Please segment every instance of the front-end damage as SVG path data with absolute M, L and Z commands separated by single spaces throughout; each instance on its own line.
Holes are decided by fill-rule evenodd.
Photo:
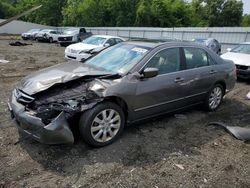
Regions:
M 31 95 L 26 94 L 22 90 L 16 89 L 13 92 L 9 102 L 9 106 L 16 120 L 18 127 L 20 130 L 41 143 L 52 144 L 67 144 L 75 142 L 72 130 L 72 126 L 79 126 L 77 125 L 71 125 L 70 120 L 79 114 L 95 106 L 95 105 L 103 100 L 102 93 L 105 90 L 103 84 L 101 88 L 95 86 L 100 86 L 101 81 L 97 79 L 93 79 L 89 82 L 84 82 L 81 78 L 67 83 L 56 85 L 44 91 Z

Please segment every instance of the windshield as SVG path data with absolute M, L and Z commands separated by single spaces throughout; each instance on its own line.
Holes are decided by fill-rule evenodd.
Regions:
M 121 43 L 109 48 L 108 48 L 99 54 L 85 62 L 85 64 L 91 65 L 102 69 L 116 73 L 126 73 L 136 64 L 145 56 L 150 48 L 141 46 L 139 46 L 132 44 L 123 44 Z
M 106 39 L 107 38 L 101 37 L 94 36 L 90 37 L 82 41 L 83 43 L 87 44 L 98 45 L 102 45 Z
M 68 30 L 64 30 L 63 33 L 64 34 L 68 35 L 73 34 L 78 32 L 78 29 L 66 29 Z
M 231 50 L 231 52 L 240 53 L 246 54 L 250 54 L 250 44 L 243 44 L 239 45 Z

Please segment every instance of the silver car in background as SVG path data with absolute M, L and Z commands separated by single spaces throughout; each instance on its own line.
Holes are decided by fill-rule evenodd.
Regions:
M 32 29 L 26 32 L 21 34 L 22 39 L 25 40 L 31 40 L 35 39 L 35 35 L 42 30 L 40 29 Z

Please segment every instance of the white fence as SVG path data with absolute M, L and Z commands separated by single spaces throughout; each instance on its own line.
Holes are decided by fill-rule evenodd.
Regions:
M 200 27 L 196 27 L 174 28 L 154 28 L 132 27 L 112 27 L 114 28 L 108 27 L 104 28 L 96 27 L 88 27 L 87 30 L 95 34 L 103 34 L 116 35 L 127 38 L 135 38 L 135 37 L 139 38 L 160 39 L 177 39 L 182 41 L 186 41 L 191 40 L 195 38 L 216 38 L 222 45 L 224 51 L 227 48 L 232 47 L 239 43 L 244 42 L 250 41 L 250 27 L 206 27 L 208 28 Z
M 195 27 L 173 28 L 166 28 L 134 27 L 86 27 L 87 30 L 95 34 L 102 34 L 117 35 L 126 38 L 137 38 L 160 39 L 177 39 L 182 41 L 191 40 L 195 38 L 215 38 L 222 44 L 223 52 L 227 48 L 232 47 L 239 43 L 244 42 L 250 41 L 250 27 Z M 54 28 L 56 27 L 47 26 L 20 21 L 14 21 L 10 23 L 1 27 L 0 28 L 0 33 L 15 34 L 20 34 L 30 29 L 37 28 Z M 1 18 L 0 22 L 3 21 Z

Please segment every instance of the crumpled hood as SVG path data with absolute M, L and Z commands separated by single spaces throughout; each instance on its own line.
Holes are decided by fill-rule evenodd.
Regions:
M 98 47 L 100 46 L 88 44 L 81 42 L 79 43 L 73 44 L 67 47 L 67 49 L 72 49 L 77 51 L 88 50 L 90 50 Z
M 86 76 L 96 76 L 101 75 L 112 74 L 109 72 L 95 69 L 89 66 L 82 63 L 76 62 L 67 62 L 69 63 L 65 63 L 46 68 L 31 74 L 22 79 L 18 87 L 18 89 L 20 89 L 24 92 L 30 95 L 43 91 L 47 89 L 56 84 L 69 82 L 70 81 Z
M 250 56 L 249 54 L 237 53 L 232 52 L 228 52 L 226 53 L 222 55 L 221 54 L 221 58 L 229 60 L 232 60 L 235 64 L 240 65 L 246 66 L 250 66 Z

